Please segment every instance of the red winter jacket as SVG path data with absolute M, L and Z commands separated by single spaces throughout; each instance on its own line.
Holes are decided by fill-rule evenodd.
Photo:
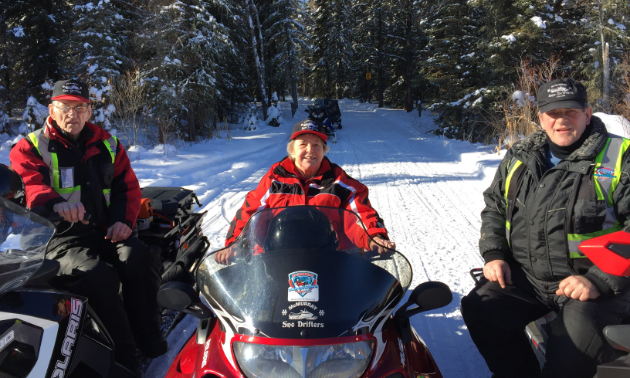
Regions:
M 383 221 L 372 207 L 368 198 L 368 190 L 366 186 L 347 175 L 343 169 L 330 161 L 325 157 L 316 176 L 304 182 L 300 180 L 294 163 L 286 156 L 282 161 L 274 164 L 261 180 L 257 188 L 247 194 L 245 201 L 232 221 L 226 239 L 226 246 L 234 242 L 239 235 L 250 218 L 255 212 L 267 208 L 302 205 L 337 207 L 352 211 L 359 216 L 366 227 L 369 235 L 374 236 L 380 234 L 387 237 L 387 231 L 383 225 Z M 368 248 L 366 239 L 364 248 Z
M 112 165 L 112 155 L 104 143 L 111 135 L 101 128 L 87 121 L 80 137 L 80 149 L 67 141 L 52 125 L 50 116 L 46 122 L 43 132 L 48 137 L 49 143 L 48 150 L 57 154 L 58 167 L 65 169 L 73 168 L 74 186 L 81 185 L 81 202 L 92 217 L 91 224 L 106 228 L 118 222 L 122 222 L 133 228 L 140 210 L 141 192 L 138 180 L 131 167 L 126 151 L 118 140 L 115 149 L 115 159 Z M 42 155 L 28 137 L 19 141 L 10 153 L 11 166 L 24 180 L 28 208 L 43 206 L 50 212 L 54 204 L 65 201 L 55 190 L 52 185 L 51 170 L 42 159 Z M 111 188 L 110 203 L 108 207 L 102 190 Z

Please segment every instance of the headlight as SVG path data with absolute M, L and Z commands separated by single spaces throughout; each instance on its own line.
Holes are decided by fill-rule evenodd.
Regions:
M 373 342 L 369 340 L 349 343 L 318 346 L 275 346 L 238 342 L 234 342 L 234 352 L 239 365 L 248 378 L 268 377 L 287 378 L 328 378 L 339 377 L 358 378 L 365 372 L 371 360 L 373 349 Z

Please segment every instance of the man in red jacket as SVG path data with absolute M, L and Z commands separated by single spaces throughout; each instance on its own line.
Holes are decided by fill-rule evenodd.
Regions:
M 136 219 L 139 213 L 141 197 L 140 187 L 125 150 L 117 139 L 101 128 L 87 121 L 91 115 L 88 85 L 75 79 L 56 82 L 49 110 L 50 114 L 43 128 L 32 133 L 16 144 L 10 155 L 12 167 L 24 180 L 27 204 L 31 208 L 44 207 L 50 212 L 56 212 L 64 219 L 57 227 L 57 235 L 50 241 L 47 258 L 59 261 L 61 268 L 53 284 L 76 294 L 86 296 L 114 341 L 117 360 L 132 370 L 139 370 L 135 352 L 136 344 L 147 357 L 156 357 L 166 352 L 167 344 L 160 330 L 161 318 L 156 296 L 160 285 L 160 260 L 137 238 Z M 120 283 L 122 283 L 123 301 L 119 295 Z M 85 212 L 91 215 L 89 221 L 84 219 Z

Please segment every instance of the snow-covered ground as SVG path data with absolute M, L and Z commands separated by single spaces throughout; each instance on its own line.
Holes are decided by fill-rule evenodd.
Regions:
M 352 176 L 368 186 L 372 205 L 378 210 L 399 250 L 408 257 L 414 268 L 414 281 L 411 287 L 428 280 L 446 282 L 453 291 L 453 302 L 447 307 L 412 317 L 412 324 L 429 347 L 445 377 L 450 378 L 478 378 L 491 375 L 470 338 L 459 311 L 460 299 L 474 286 L 468 270 L 483 264 L 477 248 L 480 224 L 480 213 L 483 207 L 482 192 L 490 183 L 501 157 L 491 153 L 492 147 L 445 139 L 427 133 L 434 123 L 426 111 L 420 119 L 415 112 L 409 113 L 399 110 L 379 109 L 374 105 L 344 100 L 340 103 L 344 128 L 337 133 L 338 143 L 332 145 L 327 157 L 341 166 Z M 231 220 L 248 192 L 253 189 L 271 165 L 286 155 L 286 146 L 294 122 L 306 118 L 304 100 L 294 120 L 287 116 L 285 124 L 275 128 L 259 124 L 258 130 L 252 132 L 232 131 L 232 141 L 214 140 L 180 149 L 177 156 L 164 161 L 161 149 L 141 152 L 133 167 L 142 185 L 167 186 L 185 186 L 197 192 L 206 214 L 203 231 L 211 241 L 211 249 L 221 248 Z M 170 336 L 171 352 L 153 362 L 146 377 L 162 377 L 182 344 L 193 331 L 197 321 L 190 319 L 183 322 Z
M 483 264 L 477 248 L 480 224 L 480 213 L 483 207 L 482 192 L 489 185 L 501 157 L 491 152 L 492 147 L 445 139 L 428 133 L 434 122 L 426 111 L 420 119 L 416 112 L 408 113 L 401 110 L 379 109 L 374 105 L 343 99 L 340 103 L 344 128 L 338 132 L 338 143 L 332 145 L 327 157 L 341 166 L 352 176 L 368 186 L 372 205 L 378 210 L 399 250 L 410 260 L 414 269 L 414 281 L 411 288 L 427 280 L 445 282 L 452 288 L 454 299 L 448 307 L 412 317 L 412 324 L 428 346 L 446 378 L 489 377 L 490 373 L 471 340 L 459 311 L 460 299 L 474 286 L 468 270 Z M 232 130 L 232 140 L 219 139 L 180 148 L 176 155 L 159 147 L 150 150 L 139 148 L 130 152 L 133 167 L 143 186 L 184 186 L 196 192 L 207 214 L 203 226 L 213 249 L 221 248 L 231 219 L 244 200 L 246 193 L 254 188 L 271 165 L 286 155 L 286 146 L 294 122 L 306 118 L 304 99 L 294 120 L 287 114 L 284 124 L 276 128 L 262 124 L 254 131 Z M 177 352 L 195 329 L 197 322 L 192 318 L 186 318 L 169 336 L 170 352 L 153 361 L 147 372 L 146 377 L 163 377 Z M 0 140 L 0 162 L 8 164 L 8 142 Z

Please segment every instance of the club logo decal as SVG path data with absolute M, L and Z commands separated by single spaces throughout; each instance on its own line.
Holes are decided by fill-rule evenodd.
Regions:
M 317 302 L 319 299 L 319 295 L 318 274 L 308 271 L 297 271 L 289 274 L 288 276 L 289 280 L 288 297 L 288 301 L 298 301 Z

